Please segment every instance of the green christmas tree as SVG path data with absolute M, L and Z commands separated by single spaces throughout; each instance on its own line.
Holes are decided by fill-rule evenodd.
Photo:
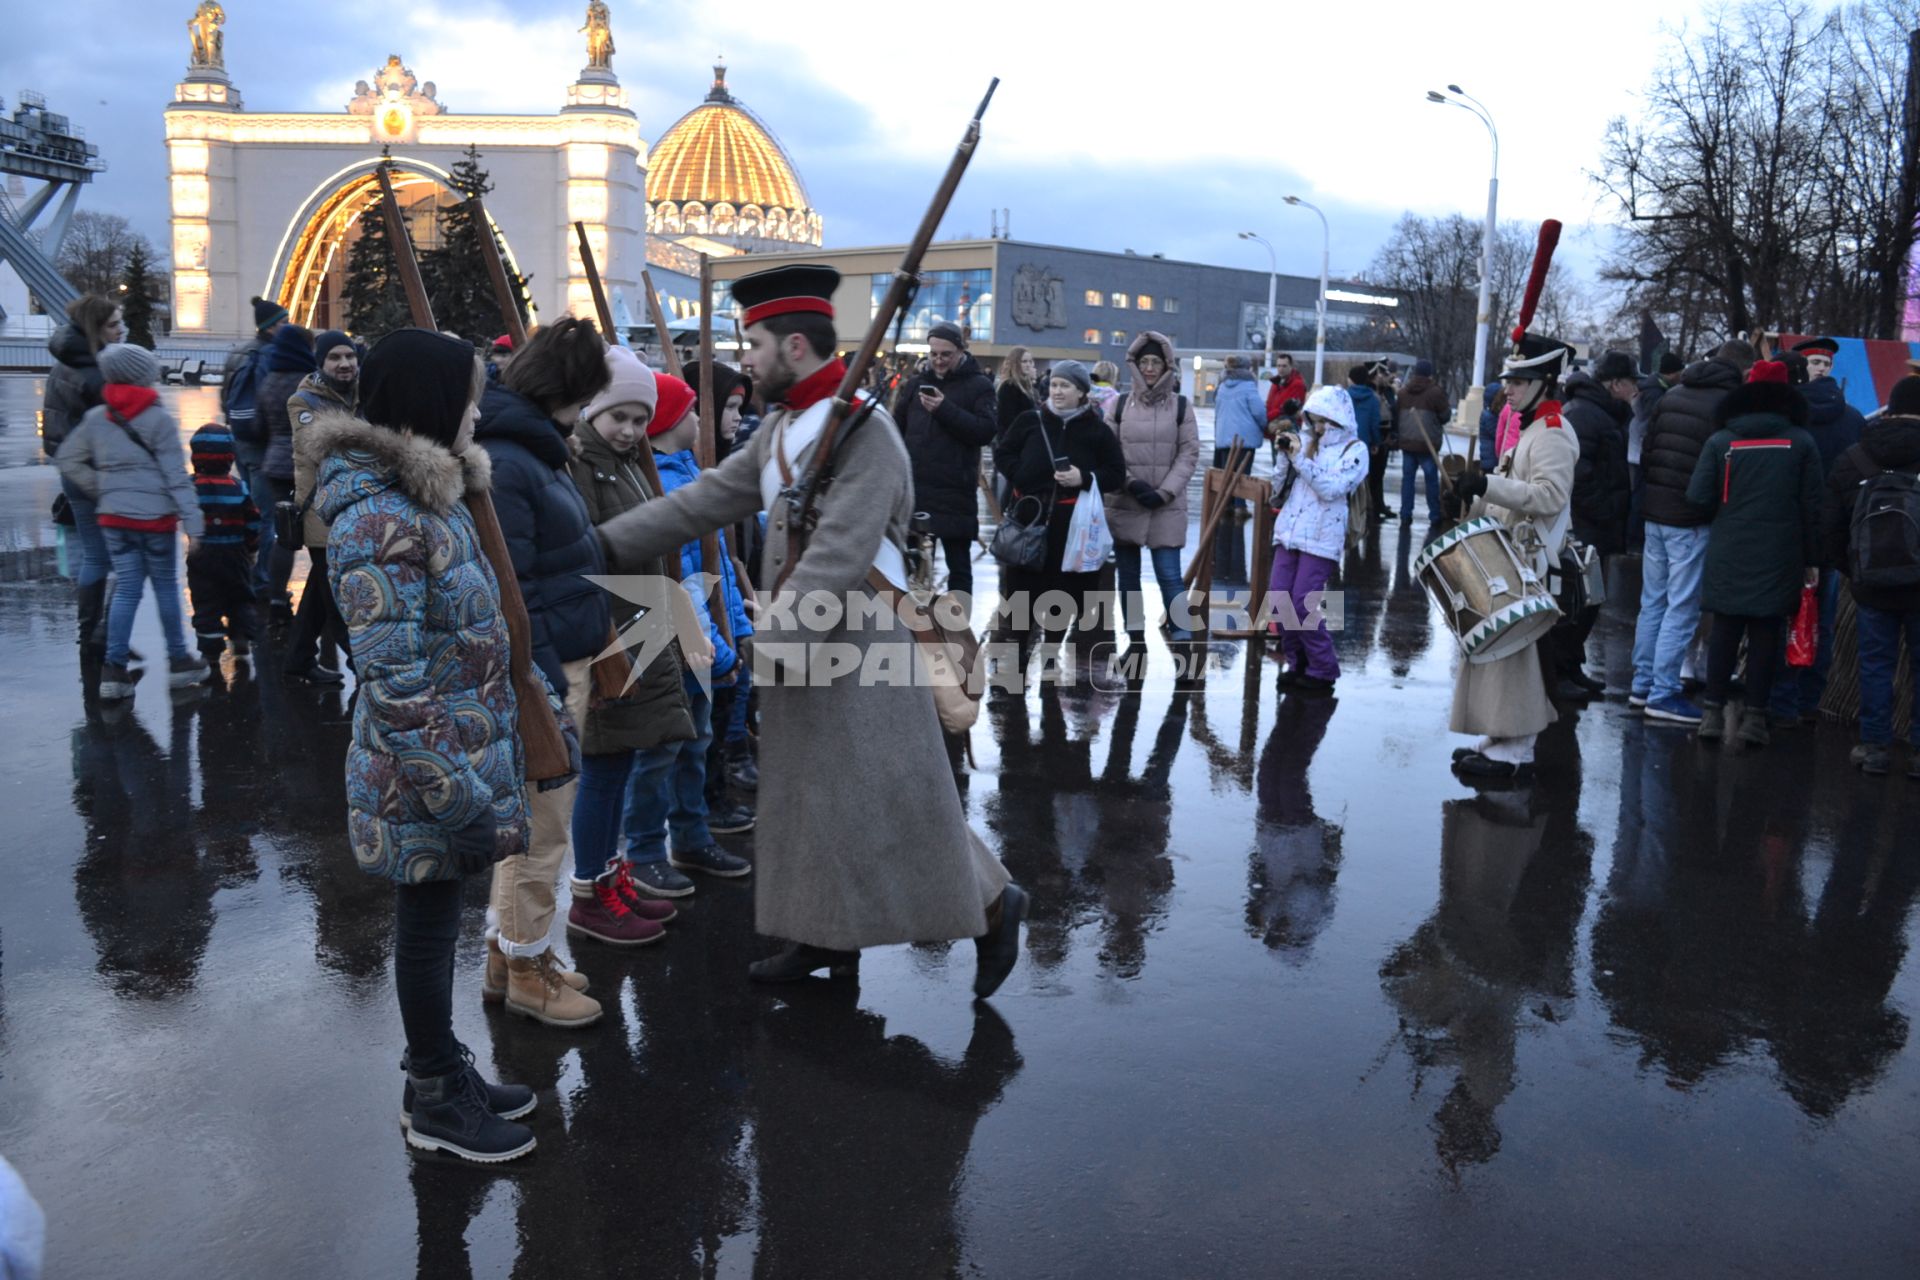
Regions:
M 392 252 L 381 198 L 376 192 L 355 222 L 358 233 L 349 252 L 341 301 L 347 331 L 370 342 L 411 323 L 411 315 Z
M 446 330 L 482 339 L 502 332 L 504 325 L 485 259 L 485 236 L 494 236 L 495 251 L 505 260 L 502 246 L 492 227 L 479 218 L 470 201 L 494 189 L 488 173 L 481 165 L 478 149 L 470 144 L 463 158 L 454 164 L 450 176 L 457 200 L 437 209 L 439 247 L 423 255 L 422 271 L 437 323 Z M 509 284 L 523 323 L 530 315 L 524 277 L 508 271 Z
M 155 346 L 152 330 L 154 309 L 151 288 L 152 265 L 150 251 L 144 239 L 136 239 L 129 250 L 119 296 L 128 343 L 151 349 Z

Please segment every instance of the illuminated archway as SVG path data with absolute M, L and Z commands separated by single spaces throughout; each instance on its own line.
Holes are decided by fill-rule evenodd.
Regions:
M 272 270 L 262 296 L 275 298 L 295 323 L 312 329 L 326 299 L 326 283 L 357 219 L 374 209 L 378 196 L 377 169 L 383 161 L 373 158 L 343 168 L 322 181 L 302 204 L 276 248 Z M 427 238 L 421 234 L 421 217 L 452 194 L 451 175 L 436 165 L 416 159 L 395 156 L 392 183 L 417 245 L 424 248 Z M 488 222 L 500 240 L 509 272 L 519 274 L 514 251 L 489 211 Z M 327 315 L 326 324 L 340 328 L 340 316 Z

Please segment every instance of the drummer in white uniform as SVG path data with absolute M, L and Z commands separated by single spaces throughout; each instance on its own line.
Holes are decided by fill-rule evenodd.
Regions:
M 1531 562 L 1542 583 L 1557 560 L 1569 526 L 1569 504 L 1579 452 L 1577 436 L 1561 417 L 1560 404 L 1551 398 L 1573 352 L 1567 343 L 1524 333 L 1501 371 L 1507 402 L 1521 417 L 1523 428 L 1517 444 L 1503 455 L 1494 473 L 1462 476 L 1442 498 L 1448 515 L 1492 516 L 1507 525 L 1519 553 Z M 1453 770 L 1464 780 L 1476 783 L 1523 783 L 1532 781 L 1535 743 L 1540 732 L 1558 718 L 1543 679 L 1538 643 L 1484 665 L 1462 660 L 1457 673 L 1450 725 L 1452 732 L 1479 735 L 1476 744 L 1455 750 Z

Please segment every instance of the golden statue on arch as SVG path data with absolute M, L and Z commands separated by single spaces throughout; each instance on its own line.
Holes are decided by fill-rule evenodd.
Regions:
M 589 68 L 610 69 L 615 47 L 610 28 L 610 14 L 608 6 L 603 0 L 589 0 L 585 25 L 579 30 L 588 36 L 588 64 Z
M 224 70 L 223 49 L 223 34 L 220 29 L 225 20 L 224 10 L 217 0 L 202 0 L 193 17 L 186 22 L 190 33 L 190 68 Z

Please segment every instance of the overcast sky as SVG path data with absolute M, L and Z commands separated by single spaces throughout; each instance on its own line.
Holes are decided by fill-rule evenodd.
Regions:
M 1587 176 L 1608 118 L 1630 113 L 1668 30 L 1698 16 L 1695 0 L 1611 0 L 1603 6 L 1529 6 L 1474 4 L 1448 6 L 1381 0 L 1361 6 L 1108 5 L 1095 23 L 1068 16 L 1087 8 L 996 0 L 914 7 L 896 0 L 674 2 L 610 0 L 618 71 L 650 140 L 704 96 L 714 55 L 725 54 L 735 95 L 768 122 L 794 158 L 833 245 L 902 242 L 912 230 L 988 77 L 1002 77 L 982 146 L 941 234 L 988 233 L 992 208 L 1009 207 L 1016 238 L 1228 264 L 1264 265 L 1264 250 L 1235 240 L 1237 230 L 1257 231 L 1276 243 L 1283 272 L 1318 273 L 1319 223 L 1280 198 L 1295 193 L 1322 206 L 1331 222 L 1333 273 L 1359 274 L 1401 212 L 1483 214 L 1490 153 L 1486 129 L 1466 111 L 1426 103 L 1425 90 L 1456 82 L 1487 105 L 1501 128 L 1501 217 L 1563 219 L 1571 230 L 1562 254 L 1587 274 L 1605 232 L 1573 229 L 1608 217 Z M 584 60 L 583 0 L 334 0 L 326 4 L 226 0 L 226 64 L 249 109 L 337 111 L 391 51 L 455 111 L 552 111 Z M 185 66 L 191 0 L 18 0 L 8 6 L 0 88 L 10 110 L 20 88 L 33 88 L 84 127 L 110 165 L 81 206 L 124 213 L 165 252 L 167 205 L 161 112 Z

